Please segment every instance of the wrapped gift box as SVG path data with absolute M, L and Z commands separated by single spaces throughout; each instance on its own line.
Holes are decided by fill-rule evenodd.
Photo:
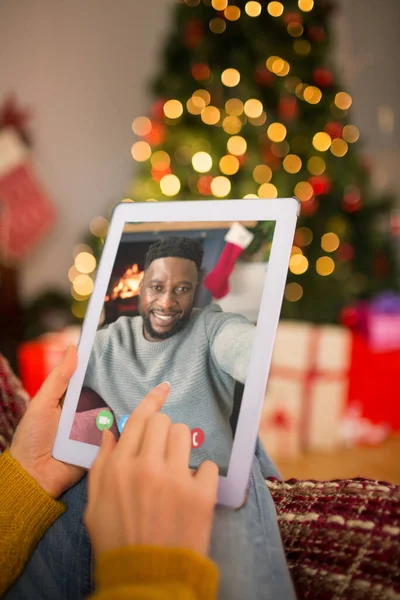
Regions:
M 278 328 L 271 369 L 260 426 L 260 436 L 270 456 L 294 458 L 302 450 L 332 451 L 340 444 L 340 424 L 347 400 L 351 352 L 351 334 L 346 328 L 339 326 L 317 326 L 312 324 L 287 321 L 281 321 Z M 284 414 L 286 419 L 276 417 Z
M 22 343 L 18 349 L 18 367 L 20 376 L 25 389 L 31 397 L 35 395 L 50 372 L 60 361 L 67 347 L 72 344 L 77 345 L 79 339 L 80 331 L 80 327 L 70 327 L 56 333 L 48 333 L 35 340 Z

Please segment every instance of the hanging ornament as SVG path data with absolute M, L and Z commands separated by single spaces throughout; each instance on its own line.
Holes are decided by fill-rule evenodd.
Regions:
M 315 196 L 327 194 L 331 188 L 331 182 L 327 176 L 322 175 L 320 176 L 309 177 L 308 181 L 313 188 Z
M 311 41 L 319 43 L 323 42 L 326 38 L 326 34 L 324 29 L 319 25 L 312 25 L 308 30 L 308 34 L 307 32 L 308 37 Z
M 205 63 L 193 63 L 191 67 L 191 73 L 194 79 L 198 81 L 205 81 L 209 79 L 211 75 L 211 72 L 209 66 Z
M 273 73 L 269 71 L 265 65 L 260 65 L 256 67 L 254 75 L 256 83 L 261 86 L 266 87 L 271 85 L 277 77 Z
M 198 19 L 194 19 L 187 22 L 183 30 L 183 44 L 189 49 L 194 49 L 200 45 L 204 38 L 204 26 L 202 21 Z
M 313 79 L 317 86 L 322 87 L 327 87 L 333 84 L 333 76 L 330 70 L 325 67 L 322 68 L 318 68 L 314 70 L 313 75 Z
M 295 97 L 291 96 L 281 96 L 278 103 L 278 116 L 283 120 L 287 121 L 292 121 L 296 119 L 298 115 L 299 109 L 298 103 Z
M 329 136 L 333 139 L 340 138 L 342 134 L 343 128 L 343 127 L 340 123 L 336 122 L 328 122 L 324 127 L 324 131 L 329 134 Z

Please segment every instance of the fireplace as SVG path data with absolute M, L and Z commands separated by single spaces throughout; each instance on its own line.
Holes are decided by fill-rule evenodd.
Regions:
M 125 228 L 117 254 L 113 271 L 108 288 L 104 308 L 104 325 L 115 321 L 121 316 L 136 316 L 138 312 L 138 304 L 139 284 L 143 274 L 145 256 L 149 246 L 157 240 L 173 236 L 188 237 L 199 241 L 203 244 L 204 253 L 200 283 L 196 292 L 194 305 L 198 307 L 206 307 L 212 300 L 211 295 L 202 283 L 203 277 L 214 268 L 225 244 L 224 238 L 229 228 L 232 223 L 213 223 L 175 223 L 131 224 Z

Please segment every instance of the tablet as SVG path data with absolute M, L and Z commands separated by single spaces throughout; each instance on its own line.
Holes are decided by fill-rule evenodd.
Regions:
M 172 389 L 162 411 L 169 415 L 173 423 L 182 422 L 189 426 L 192 436 L 191 468 L 196 468 L 206 459 L 214 460 L 219 468 L 218 503 L 237 508 L 244 501 L 257 438 L 259 425 L 299 208 L 297 198 L 145 203 L 121 203 L 114 210 L 82 329 L 78 350 L 78 365 L 67 389 L 53 451 L 54 458 L 89 469 L 97 454 L 103 429 L 107 427 L 118 438 L 129 415 L 152 387 L 168 380 Z M 267 260 L 260 263 L 250 278 L 243 276 L 243 287 L 252 290 L 246 297 L 258 306 L 249 314 L 248 300 L 241 305 L 240 285 L 229 291 L 229 276 L 241 251 L 251 239 L 256 225 L 265 231 Z

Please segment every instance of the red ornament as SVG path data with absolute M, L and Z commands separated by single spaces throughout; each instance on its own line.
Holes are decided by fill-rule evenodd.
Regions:
M 200 194 L 207 196 L 211 195 L 211 184 L 213 180 L 213 177 L 209 175 L 204 175 L 199 178 L 197 186 Z
M 346 191 L 343 197 L 343 208 L 348 212 L 355 212 L 360 209 L 362 204 L 361 201 L 360 191 L 356 188 L 351 188 L 350 190 Z
M 352 307 L 345 307 L 341 312 L 340 317 L 340 321 L 343 325 L 347 327 L 352 328 L 356 326 L 358 321 L 358 313 L 356 309 Z
M 311 41 L 319 43 L 323 42 L 326 38 L 326 34 L 324 29 L 319 25 L 314 25 L 309 28 L 307 33 L 308 37 Z
M 302 17 L 300 13 L 296 11 L 293 11 L 289 12 L 285 12 L 283 18 L 285 24 L 288 25 L 292 22 L 302 23 Z
M 313 79 L 316 84 L 321 87 L 327 87 L 333 84 L 333 76 L 331 72 L 326 68 L 318 68 L 314 70 L 313 75 Z
M 278 114 L 281 119 L 287 121 L 292 121 L 296 119 L 298 115 L 299 109 L 298 103 L 295 97 L 291 96 L 281 96 L 279 100 L 278 107 Z
M 198 19 L 194 19 L 196 20 L 189 21 L 184 28 L 183 37 L 183 42 L 186 47 L 190 49 L 194 49 L 203 41 L 204 37 L 204 29 L 203 22 Z
M 153 168 L 151 170 L 151 175 L 154 181 L 160 182 L 162 178 L 166 175 L 171 174 L 172 172 L 170 167 L 167 168 L 162 170 L 160 170 Z
M 331 183 L 328 177 L 324 175 L 311 177 L 307 180 L 313 188 L 315 196 L 326 194 L 330 191 L 331 187 Z
M 325 132 L 329 134 L 332 139 L 340 138 L 342 134 L 343 127 L 340 123 L 336 122 L 330 122 L 325 125 L 324 130 Z
M 256 69 L 254 74 L 255 80 L 259 85 L 264 87 L 269 86 L 273 83 L 276 77 L 273 73 L 269 71 L 265 65 L 259 65 Z
M 165 139 L 165 128 L 162 124 L 153 122 L 152 127 L 150 131 L 143 139 L 152 146 L 157 146 L 163 143 Z
M 204 81 L 209 79 L 211 74 L 211 72 L 209 66 L 205 63 L 193 63 L 191 69 L 191 73 L 194 79 L 198 81 Z
M 348 243 L 344 243 L 339 246 L 339 247 L 336 252 L 336 256 L 341 260 L 344 262 L 348 262 L 352 260 L 354 256 L 354 251 L 353 247 L 349 244 Z
M 315 213 L 318 209 L 319 205 L 318 199 L 314 196 L 312 196 L 308 201 L 302 202 L 301 203 L 301 215 L 307 216 L 309 217 L 315 214 Z
M 164 116 L 163 108 L 166 101 L 166 99 L 162 98 L 160 98 L 153 103 L 150 110 L 150 114 L 152 118 L 157 119 L 162 119 Z

